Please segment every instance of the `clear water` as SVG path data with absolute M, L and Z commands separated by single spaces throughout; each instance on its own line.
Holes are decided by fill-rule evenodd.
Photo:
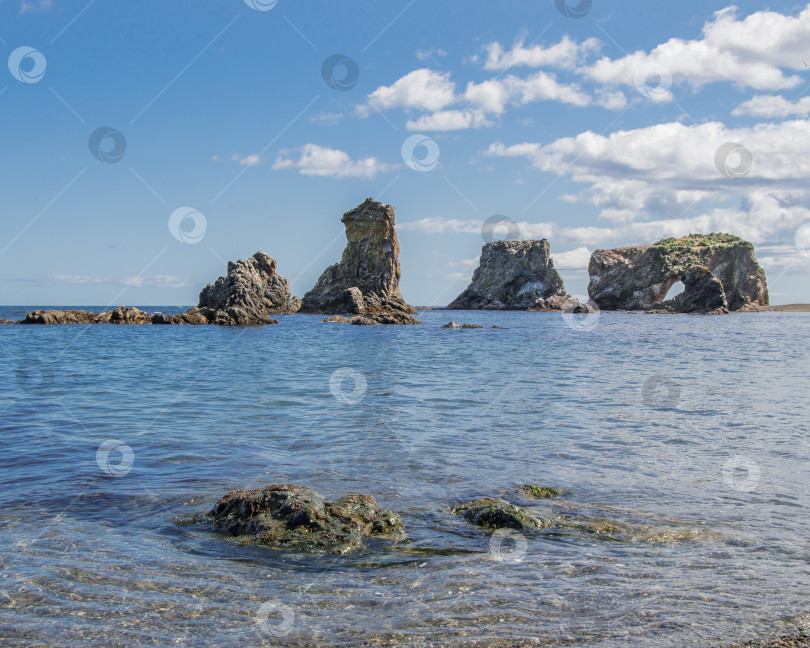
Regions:
M 721 317 L 659 316 L 603 313 L 593 331 L 573 331 L 554 313 L 459 313 L 421 312 L 424 327 L 361 327 L 321 324 L 317 316 L 281 316 L 282 325 L 260 328 L 114 326 L 0 327 L 0 644 L 11 646 L 279 646 L 436 645 L 704 646 L 755 636 L 810 608 L 810 439 L 808 377 L 810 315 L 784 313 L 744 314 Z M 336 558 L 284 554 L 240 543 L 186 517 L 207 510 L 227 490 L 295 482 L 334 497 L 349 492 L 365 492 L 402 514 L 411 540 L 400 547 L 373 546 L 359 555 Z M 566 488 L 564 503 L 539 505 L 547 513 L 611 518 L 650 532 L 627 539 L 559 529 L 500 541 L 454 517 L 447 507 L 467 498 L 504 493 L 525 482 Z M 329 378 L 341 368 L 362 372 L 368 388 L 350 381 L 333 396 Z M 450 319 L 503 328 L 479 330 L 441 330 Z M 97 462 L 99 446 L 110 439 L 124 443 L 106 461 Z M 0 317 L 19 317 L 25 309 L 3 308 Z

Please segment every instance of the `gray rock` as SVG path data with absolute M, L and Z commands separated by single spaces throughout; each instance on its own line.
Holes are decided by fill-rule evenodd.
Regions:
M 322 320 L 322 322 L 327 323 L 339 323 L 346 324 L 350 322 L 348 318 L 338 315 L 328 317 Z
M 234 491 L 223 496 L 208 514 L 215 526 L 251 542 L 275 548 L 299 551 L 320 551 L 343 554 L 358 550 L 367 539 L 378 538 L 396 542 L 407 538 L 400 516 L 395 513 L 380 509 L 373 497 L 362 495 L 350 495 L 328 503 L 321 494 L 306 488 L 293 485 L 275 485 L 249 491 Z
M 460 324 L 454 321 L 452 321 L 444 325 L 440 328 L 447 329 L 482 329 L 485 327 L 481 326 L 472 324 Z
M 728 234 L 692 235 L 679 239 L 666 239 L 651 245 L 594 251 L 589 264 L 590 280 L 588 290 L 591 299 L 603 310 L 659 310 L 667 312 L 719 312 L 751 309 L 768 305 L 769 299 L 765 273 L 756 261 L 753 244 Z M 679 281 L 684 282 L 685 292 L 673 299 L 663 302 L 672 285 Z M 723 299 L 719 296 L 718 286 L 723 292 Z
M 547 240 L 530 241 L 496 241 L 488 243 L 483 247 L 479 265 L 468 288 L 446 307 L 451 310 L 562 310 L 570 299 L 565 290 L 562 278 L 554 267 Z
M 453 508 L 453 512 L 461 516 L 469 522 L 478 526 L 490 529 L 512 528 L 521 531 L 536 530 L 550 525 L 529 510 L 511 504 L 502 499 L 489 497 L 461 504 Z
M 367 315 L 371 313 L 392 312 L 410 314 L 415 312 L 412 306 L 406 304 L 399 288 L 401 271 L 398 259 L 399 247 L 395 229 L 395 215 L 393 207 L 368 198 L 365 202 L 344 214 L 342 220 L 346 230 L 347 243 L 340 262 L 327 268 L 310 291 L 304 295 L 300 311 L 306 313 Z

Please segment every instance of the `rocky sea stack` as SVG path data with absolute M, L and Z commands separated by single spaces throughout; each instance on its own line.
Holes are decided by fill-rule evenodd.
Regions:
M 594 251 L 589 264 L 590 283 L 588 288 L 589 296 L 603 310 L 638 310 L 686 313 L 723 313 L 731 311 L 752 310 L 770 304 L 765 274 L 756 259 L 753 244 L 729 234 L 693 235 L 677 239 L 665 239 L 651 245 Z M 684 291 L 673 299 L 665 300 L 667 293 L 679 280 L 684 286 Z
M 300 311 L 305 313 L 358 315 L 374 320 L 380 319 L 379 323 L 419 323 L 411 315 L 416 310 L 405 302 L 399 287 L 401 272 L 398 256 L 399 246 L 395 229 L 395 215 L 393 207 L 368 198 L 365 202 L 344 214 L 342 220 L 346 230 L 347 243 L 340 262 L 327 268 L 310 291 L 304 295 Z
M 531 241 L 496 241 L 488 243 L 483 247 L 479 265 L 468 288 L 447 307 L 452 310 L 561 310 L 573 299 L 566 293 L 562 278 L 554 267 L 548 241 L 544 239 Z

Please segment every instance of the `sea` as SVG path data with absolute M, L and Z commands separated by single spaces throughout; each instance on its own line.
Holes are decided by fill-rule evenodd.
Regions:
M 810 611 L 810 314 L 777 312 L 705 316 L 602 313 L 463 312 L 420 310 L 421 326 L 357 326 L 322 323 L 316 315 L 281 315 L 279 325 L 251 328 L 92 325 L 0 327 L 0 645 L 17 647 L 248 646 L 481 646 L 708 647 L 784 631 Z M 282 552 L 225 535 L 210 525 L 205 515 L 225 492 L 274 484 L 306 485 L 332 500 L 348 493 L 365 493 L 402 516 L 409 539 L 396 545 L 378 541 L 346 556 Z M 533 533 L 481 530 L 453 513 L 455 504 L 482 497 L 500 497 L 563 523 Z M 519 488 L 527 483 L 561 490 L 560 497 L 528 501 Z M 31 307 L 0 307 L 0 318 L 20 319 Z M 450 320 L 480 325 L 482 329 L 443 329 Z

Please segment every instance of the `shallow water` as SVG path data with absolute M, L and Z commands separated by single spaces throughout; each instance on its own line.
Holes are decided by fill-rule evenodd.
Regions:
M 10 646 L 466 645 L 479 641 L 595 646 L 705 646 L 756 634 L 810 608 L 810 439 L 808 377 L 810 315 L 774 313 L 703 317 L 602 313 L 593 331 L 574 331 L 555 313 L 462 313 L 420 312 L 424 327 L 362 327 L 321 324 L 317 316 L 280 316 L 283 325 L 262 328 L 70 326 L 58 327 L 0 327 L 0 529 L 0 640 Z M 238 543 L 187 517 L 207 510 L 226 491 L 275 483 L 305 484 L 331 497 L 359 490 L 402 514 L 411 540 L 402 546 L 373 545 L 359 555 L 338 558 L 289 555 Z M 605 518 L 632 525 L 631 536 L 554 529 L 531 536 L 492 537 L 454 517 L 447 507 L 467 498 L 503 494 L 525 482 L 565 488 L 563 500 L 539 503 L 544 515 Z M 330 378 L 339 368 L 361 372 L 368 387 L 350 377 L 330 391 Z M 443 330 L 438 326 L 453 319 L 502 329 Z M 125 444 L 100 462 L 97 450 L 108 439 Z M 3 307 L 0 317 L 18 317 L 23 309 Z

